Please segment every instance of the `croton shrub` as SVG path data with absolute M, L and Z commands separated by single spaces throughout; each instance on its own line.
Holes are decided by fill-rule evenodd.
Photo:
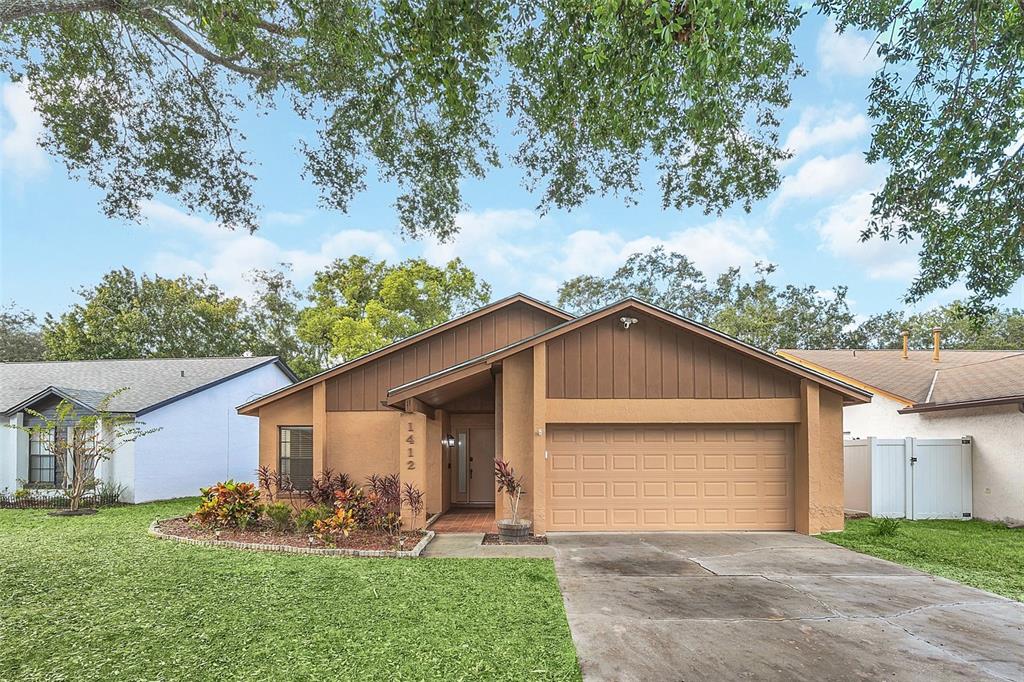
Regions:
M 245 482 L 236 482 L 230 479 L 200 490 L 202 501 L 192 517 L 196 522 L 209 527 L 246 529 L 250 523 L 259 519 L 263 510 L 259 502 L 260 492 L 254 484 Z

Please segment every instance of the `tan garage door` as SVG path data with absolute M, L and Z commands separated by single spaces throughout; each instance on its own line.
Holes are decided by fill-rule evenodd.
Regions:
M 784 426 L 739 425 L 656 425 L 640 426 L 550 425 L 548 429 L 547 514 L 549 531 L 624 530 L 791 530 L 794 526 L 793 478 L 794 442 L 792 428 Z

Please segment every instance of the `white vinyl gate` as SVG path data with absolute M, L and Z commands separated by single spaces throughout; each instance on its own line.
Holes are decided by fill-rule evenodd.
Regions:
M 845 509 L 849 512 L 867 513 L 872 516 L 917 519 L 943 518 L 958 519 L 972 517 L 972 441 L 970 437 L 951 439 L 881 439 L 872 437 L 865 439 L 847 440 L 844 444 Z

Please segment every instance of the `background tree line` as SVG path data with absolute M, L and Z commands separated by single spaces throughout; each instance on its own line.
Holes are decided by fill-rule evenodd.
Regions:
M 106 273 L 98 284 L 77 291 L 82 300 L 58 316 L 47 314 L 40 324 L 35 315 L 12 304 L 0 309 L 0 360 L 67 360 L 151 357 L 192 357 L 252 354 L 281 356 L 301 376 L 308 376 L 337 363 L 364 354 L 491 301 L 491 286 L 458 259 L 438 267 L 418 258 L 391 264 L 356 255 L 333 263 L 318 272 L 305 292 L 293 285 L 287 264 L 276 270 L 252 270 L 247 277 L 253 288 L 247 300 L 229 295 L 203 278 L 138 275 L 127 268 Z M 989 308 L 980 312 L 975 305 L 960 301 L 913 314 L 893 309 L 858 321 L 848 305 L 846 286 L 824 291 L 813 286 L 779 285 L 769 279 L 775 267 L 759 263 L 749 277 L 734 267 L 711 280 L 684 255 L 659 248 L 631 255 L 610 277 L 583 275 L 564 281 L 558 290 L 557 305 L 579 315 L 633 295 L 764 348 L 898 348 L 903 328 L 911 332 L 911 346 L 928 347 L 932 327 L 942 326 L 946 348 L 1024 348 L 1024 310 Z

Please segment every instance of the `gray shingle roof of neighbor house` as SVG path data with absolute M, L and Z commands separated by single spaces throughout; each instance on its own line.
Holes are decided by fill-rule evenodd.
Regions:
M 781 355 L 839 375 L 904 399 L 908 404 L 904 411 L 912 412 L 968 406 L 973 403 L 1013 402 L 1024 398 L 1024 352 L 1017 350 L 942 350 L 938 362 L 933 361 L 931 350 L 909 351 L 907 359 L 903 359 L 901 350 L 807 350 L 786 349 L 778 351 Z
M 296 378 L 287 365 L 275 356 L 252 357 L 170 358 L 0 363 L 0 413 L 11 414 L 50 394 L 70 400 L 89 409 L 96 409 L 106 396 L 121 388 L 129 389 L 114 397 L 107 407 L 109 411 L 141 414 L 265 365 L 275 363 L 295 382 Z

